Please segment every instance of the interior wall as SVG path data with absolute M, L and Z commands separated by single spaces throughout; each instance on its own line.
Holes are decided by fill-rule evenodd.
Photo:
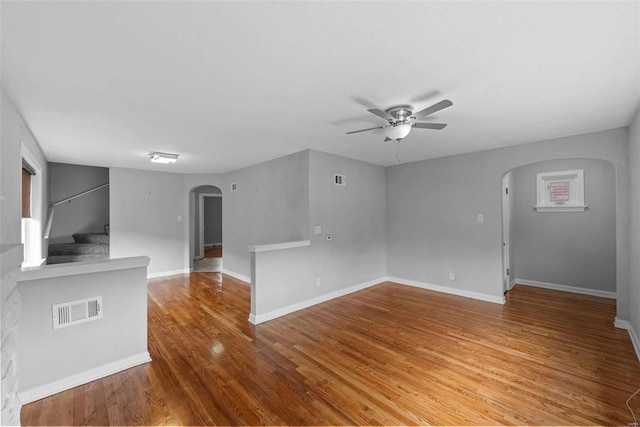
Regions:
M 42 209 L 34 215 L 41 219 L 46 218 L 48 172 L 46 159 L 37 142 L 17 109 L 3 88 L 0 87 L 0 115 L 2 123 L 0 127 L 0 256 L 2 260 L 0 280 L 0 318 L 2 345 L 0 358 L 2 362 L 0 396 L 1 404 L 0 425 L 19 425 L 21 405 L 17 394 L 20 381 L 17 366 L 17 326 L 21 308 L 21 301 L 15 278 L 15 272 L 20 266 L 22 259 L 21 232 L 21 191 L 22 143 L 26 146 L 41 168 L 42 178 L 42 195 L 39 205 Z M 43 256 L 47 256 L 43 238 Z
M 386 171 L 384 167 L 317 151 L 309 150 L 309 238 L 311 242 L 310 252 L 316 279 L 320 278 L 321 286 L 316 293 L 322 294 L 386 277 Z M 334 186 L 334 174 L 346 174 L 346 186 Z M 315 234 L 315 226 L 321 226 L 321 234 Z M 333 237 L 328 243 L 324 237 L 329 234 Z
M 308 239 L 309 209 L 309 170 L 308 151 L 303 151 L 228 173 L 224 175 L 224 197 L 223 210 L 224 260 L 225 270 L 240 276 L 251 277 L 251 259 L 248 246 Z M 229 191 L 231 183 L 237 183 L 237 191 Z
M 591 158 L 607 160 L 614 165 L 616 176 L 616 253 L 627 254 L 629 241 L 628 193 L 629 189 L 627 158 L 628 142 L 628 129 L 623 128 L 581 135 L 388 167 L 387 173 L 387 255 L 388 275 L 418 282 L 472 292 L 502 299 L 501 198 L 501 179 L 507 171 L 533 162 L 571 158 Z M 618 256 L 616 262 L 618 301 L 618 317 L 628 319 L 628 258 Z M 484 222 L 477 222 L 477 214 L 484 214 Z M 454 272 L 454 280 L 449 280 L 449 272 Z
M 182 273 L 186 271 L 184 256 L 188 249 L 188 238 L 185 234 L 186 214 L 182 201 L 184 197 L 184 175 L 118 168 L 111 168 L 109 177 L 110 185 L 110 257 L 115 258 L 147 255 L 151 258 L 147 273 L 151 276 Z
M 58 243 L 73 242 L 72 234 L 77 233 L 104 233 L 104 226 L 109 223 L 109 191 L 108 187 L 99 190 L 56 207 L 51 229 L 49 243 Z M 109 182 L 109 168 L 53 163 L 49 163 L 49 205 L 69 197 Z
M 629 151 L 630 167 L 630 175 L 631 189 L 630 194 L 631 216 L 630 239 L 630 258 L 632 261 L 630 264 L 630 290 L 629 294 L 630 316 L 629 320 L 635 336 L 640 330 L 640 261 L 640 221 L 640 108 L 630 126 L 630 147 Z M 636 347 L 636 351 L 640 350 Z
M 593 159 L 571 159 L 550 161 L 523 166 L 514 170 L 515 182 L 512 192 L 515 208 L 512 214 L 514 225 L 512 232 L 517 265 L 514 269 L 517 278 L 527 280 L 616 293 L 615 171 L 612 165 L 605 161 Z M 537 199 L 537 173 L 573 170 L 584 169 L 585 203 L 589 206 L 585 212 L 538 212 L 533 209 Z

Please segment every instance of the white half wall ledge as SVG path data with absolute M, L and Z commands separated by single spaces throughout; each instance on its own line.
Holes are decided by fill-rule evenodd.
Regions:
M 19 282 L 78 275 L 127 269 L 133 268 L 148 267 L 150 258 L 146 256 L 139 256 L 137 257 L 118 258 L 94 261 L 76 262 L 70 263 L 49 265 L 34 267 L 26 267 L 18 271 L 17 280 Z
M 310 240 L 303 240 L 299 241 L 295 241 L 278 243 L 261 245 L 253 245 L 249 246 L 249 252 L 255 253 L 295 248 L 308 246 L 312 246 Z
M 433 291 L 455 295 L 493 303 L 502 304 L 506 303 L 505 295 L 497 296 L 454 288 L 437 285 L 394 277 L 388 277 L 387 281 L 403 285 L 411 286 Z
M 373 280 L 319 296 L 269 312 L 257 315 L 250 314 L 248 321 L 255 325 L 266 322 L 309 307 L 356 292 L 385 282 L 387 278 L 383 277 Z
M 618 295 L 614 292 L 604 291 L 585 288 L 574 287 L 570 286 L 537 281 L 517 278 L 515 280 L 516 284 L 547 289 L 574 293 L 612 299 L 616 299 Z
M 614 326 L 620 329 L 624 329 L 628 331 L 631 341 L 637 357 L 640 362 L 640 341 L 633 327 L 629 321 L 618 319 L 620 318 L 616 317 L 614 322 Z
M 22 405 L 30 403 L 69 389 L 100 379 L 124 370 L 146 363 L 151 362 L 151 358 L 149 352 L 145 352 L 97 367 L 88 371 L 73 375 L 69 377 L 58 380 L 54 382 L 22 391 L 17 394 Z
M 239 273 L 226 269 L 223 268 L 222 273 L 232 277 L 236 279 L 246 283 L 249 284 L 251 283 L 251 278 L 243 275 Z

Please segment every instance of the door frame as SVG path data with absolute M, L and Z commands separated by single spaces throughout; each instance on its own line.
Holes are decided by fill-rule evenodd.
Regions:
M 503 280 L 503 292 L 507 292 L 510 288 L 510 225 L 511 219 L 510 198 L 511 194 L 510 185 L 510 176 L 511 172 L 507 172 L 502 179 L 502 240 L 503 244 L 502 248 L 503 252 L 503 268 L 502 272 Z

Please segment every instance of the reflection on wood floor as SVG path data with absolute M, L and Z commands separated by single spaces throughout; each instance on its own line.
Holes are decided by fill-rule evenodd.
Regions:
M 250 286 L 224 274 L 197 273 L 150 280 L 148 288 L 149 344 L 152 362 L 24 406 L 22 412 L 23 425 L 260 425 L 495 425 L 499 424 L 540 425 L 623 425 L 633 420 L 624 402 L 640 385 L 640 366 L 626 331 L 614 328 L 615 304 L 613 300 L 521 286 L 509 292 L 505 306 L 390 283 L 386 283 L 255 326 L 247 321 L 250 309 Z M 638 413 L 640 404 L 634 400 L 631 405 Z

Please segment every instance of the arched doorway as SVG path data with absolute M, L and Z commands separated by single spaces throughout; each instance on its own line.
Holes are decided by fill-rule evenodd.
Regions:
M 521 166 L 506 173 L 502 181 L 503 203 L 503 275 L 506 291 L 516 284 L 520 284 L 611 298 L 616 298 L 617 289 L 616 258 L 616 170 L 610 162 L 599 159 L 563 159 L 539 162 Z M 587 207 L 582 210 L 560 209 L 556 210 L 542 209 L 538 205 L 539 192 L 549 188 L 538 184 L 540 177 L 577 170 L 582 171 L 584 178 L 584 203 Z

